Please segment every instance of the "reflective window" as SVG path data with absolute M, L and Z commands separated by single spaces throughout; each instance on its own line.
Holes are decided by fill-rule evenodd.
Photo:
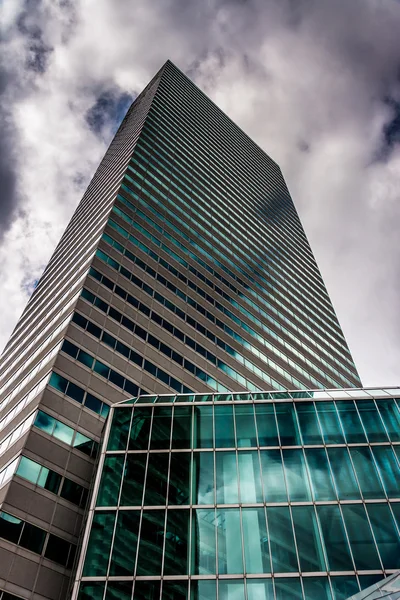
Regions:
M 215 501 L 214 492 L 215 488 L 214 481 L 214 452 L 199 452 L 193 454 L 192 504 L 210 504 L 214 505 Z
M 282 446 L 301 445 L 300 433 L 298 426 L 296 412 L 292 403 L 283 403 L 281 404 L 276 404 L 275 406 L 279 432 L 280 441 Z
M 240 498 L 242 503 L 246 503 L 263 502 L 263 496 L 261 482 L 260 461 L 258 451 L 244 452 L 243 451 L 238 453 L 239 472 L 240 480 Z
M 194 448 L 213 448 L 213 410 L 212 406 L 194 406 Z
M 286 487 L 280 450 L 262 450 L 260 452 L 262 472 L 265 501 L 268 502 L 283 502 L 287 501 L 287 496 Z
M 328 562 L 328 568 L 332 571 L 342 571 L 353 570 L 353 564 L 350 553 L 343 523 L 340 511 L 338 505 L 329 505 L 325 506 L 317 506 L 317 512 L 324 541 Z
M 253 403 L 248 405 L 235 405 L 234 407 L 236 427 L 236 432 L 238 444 L 238 447 L 257 447 L 257 442 L 254 415 Z
M 308 445 L 317 444 L 322 444 L 323 442 L 322 435 L 316 412 L 316 410 L 313 402 L 305 402 L 303 403 L 297 403 L 295 405 L 300 426 L 303 443 Z
M 147 473 L 144 503 L 146 505 L 166 505 L 166 500 L 168 476 L 169 458 L 169 453 L 150 453 L 149 455 Z
M 399 494 L 400 486 L 400 470 L 398 462 L 397 462 L 392 448 L 387 446 L 375 446 L 371 449 L 377 463 L 380 476 L 383 481 L 386 492 L 389 497 L 395 497 Z
M 175 407 L 174 412 L 172 436 L 172 448 L 186 449 L 191 447 L 192 413 L 192 407 Z
M 392 398 L 389 400 L 378 400 L 376 401 L 378 408 L 391 441 L 400 441 L 400 414 L 397 405 Z
M 360 499 L 360 493 L 353 468 L 347 448 L 328 448 L 328 454 L 336 486 L 340 500 L 349 499 Z
M 293 535 L 293 531 L 289 508 L 283 507 L 267 507 L 267 514 L 271 548 L 273 570 L 276 572 L 284 572 L 299 571 L 299 567 L 297 562 L 296 549 Z
M 367 499 L 386 497 L 385 496 L 381 480 L 370 449 L 369 447 L 352 447 L 349 449 L 363 497 Z
M 143 513 L 140 534 L 139 550 L 137 568 L 137 575 L 143 576 L 148 575 L 161 575 L 162 554 L 164 538 L 164 534 L 165 510 L 151 510 Z
M 310 476 L 313 496 L 316 501 L 332 500 L 336 500 L 336 494 L 327 457 L 326 450 L 322 448 L 315 449 L 305 448 L 305 454 Z
M 183 453 L 171 453 L 170 474 L 168 496 L 168 501 L 169 505 L 175 505 L 190 504 L 190 478 L 191 458 L 191 454 L 187 452 Z
M 218 509 L 216 513 L 217 538 L 218 548 L 218 573 L 223 574 L 230 574 L 243 573 L 243 566 L 242 541 L 240 522 L 240 514 L 238 509 L 225 509 L 227 510 Z
M 218 585 L 218 596 L 219 600 L 245 600 L 244 589 L 244 585 L 243 581 L 239 580 L 219 580 Z
M 216 580 L 191 580 L 191 593 L 190 600 L 216 600 Z
M 311 500 L 311 491 L 303 453 L 302 449 L 296 450 L 289 450 L 285 449 L 282 451 L 285 470 L 285 474 L 289 497 L 292 502 L 297 501 L 302 501 Z
M 106 455 L 104 462 L 100 484 L 97 499 L 97 506 L 116 506 L 118 502 L 119 493 L 123 467 L 125 459 L 125 455 Z
M 214 509 L 198 509 L 193 510 L 192 525 L 192 554 L 191 573 L 203 575 L 216 573 L 216 518 Z
M 215 424 L 215 444 L 217 448 L 228 448 L 235 447 L 234 423 L 233 418 L 233 406 L 217 405 L 214 406 Z
M 364 428 L 367 434 L 368 439 L 371 443 L 376 442 L 384 442 L 388 441 L 388 437 L 379 413 L 373 400 L 358 400 L 356 403 Z
M 354 505 L 342 505 L 342 511 L 349 539 L 351 549 L 355 564 L 357 570 L 372 569 L 380 569 L 381 567 L 371 530 L 363 504 L 356 504 Z
M 147 450 L 149 441 L 150 426 L 151 422 L 152 410 L 151 408 L 139 408 L 135 407 L 133 413 L 128 448 L 130 450 Z
M 248 600 L 275 600 L 272 579 L 247 579 L 247 594 Z
M 217 504 L 236 504 L 239 502 L 238 481 L 236 457 L 236 452 L 216 452 L 216 500 Z
M 123 474 L 123 478 L 120 501 L 121 506 L 134 506 L 141 505 L 142 501 L 147 455 L 145 454 L 127 454 Z
M 345 433 L 346 439 L 348 443 L 364 443 L 367 441 L 358 412 L 355 405 L 354 401 L 336 401 L 336 405 L 343 428 Z
M 314 507 L 312 506 L 292 506 L 292 514 L 296 538 L 301 571 L 306 572 L 325 571 L 326 567 L 322 543 Z
M 116 525 L 114 541 L 110 564 L 110 576 L 126 576 L 133 575 L 134 571 L 137 548 L 139 524 L 140 522 L 140 511 L 119 511 Z
M 113 419 L 108 442 L 107 450 L 125 450 L 126 448 L 132 414 L 131 410 L 127 410 L 122 408 L 118 408 L 114 410 Z
M 300 581 L 298 578 L 280 578 L 275 580 L 276 600 L 303 600 L 303 596 Z
M 255 508 L 253 509 L 247 508 L 242 511 L 244 545 L 245 565 L 245 572 L 254 574 L 263 573 L 271 573 L 270 555 L 266 525 L 266 521 L 264 508 Z
M 304 595 L 307 600 L 332 600 L 332 596 L 329 584 L 327 578 L 319 577 L 307 577 L 303 579 Z
M 156 407 L 154 409 L 152 428 L 150 445 L 150 449 L 169 449 L 170 445 L 172 415 L 172 408 Z
M 381 504 L 367 504 L 367 510 L 372 528 L 383 564 L 384 568 L 389 569 L 400 569 L 400 539 L 388 504 Z M 400 505 L 392 504 L 393 508 L 398 508 Z
M 255 404 L 255 410 L 257 425 L 259 444 L 261 446 L 278 446 L 279 442 L 276 422 L 274 408 L 272 404 Z
M 164 575 L 184 575 L 189 573 L 189 551 L 190 529 L 189 510 L 167 510 L 167 520 L 165 541 L 164 562 Z
M 95 512 L 92 522 L 90 536 L 86 553 L 86 558 L 82 576 L 102 576 L 106 575 L 109 558 L 111 543 L 115 520 L 116 513 L 113 511 Z
M 344 443 L 344 438 L 338 415 L 334 402 L 328 401 L 315 402 L 319 419 L 322 429 L 323 436 L 326 444 Z

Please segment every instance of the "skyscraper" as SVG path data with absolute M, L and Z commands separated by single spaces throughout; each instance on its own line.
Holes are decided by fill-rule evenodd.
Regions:
M 0 589 L 19 598 L 68 598 L 73 568 L 99 445 L 110 406 L 145 394 L 166 394 L 181 401 L 194 393 L 209 394 L 280 392 L 290 389 L 359 388 L 361 382 L 279 167 L 171 63 L 167 62 L 132 104 L 40 280 L 3 353 L 1 369 L 0 444 Z M 173 453 L 167 449 L 152 477 L 162 477 Z M 193 423 L 192 406 L 182 404 L 182 428 Z M 392 420 L 398 418 L 393 402 L 388 409 Z M 142 419 L 137 426 L 141 432 L 147 421 Z M 147 461 L 151 453 L 138 451 Z M 166 406 L 166 427 L 171 416 Z M 187 451 L 176 442 L 175 450 Z M 249 447 L 238 439 L 237 447 Z M 174 407 L 174 420 L 181 413 Z

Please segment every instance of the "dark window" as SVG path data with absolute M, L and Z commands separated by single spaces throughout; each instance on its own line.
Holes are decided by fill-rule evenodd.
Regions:
M 68 384 L 68 380 L 56 373 L 52 373 L 50 379 L 49 384 L 54 388 L 62 393 L 65 393 Z
M 69 479 L 65 478 L 62 486 L 60 495 L 65 499 L 79 506 L 81 505 L 82 494 L 84 488 L 80 484 L 76 483 Z
M 85 406 L 94 412 L 98 414 L 100 414 L 102 409 L 102 402 L 91 394 L 87 393 L 85 400 Z
M 64 566 L 66 566 L 68 561 L 68 557 L 70 548 L 70 544 L 65 540 L 57 536 L 50 534 L 48 540 L 45 552 L 45 557 L 51 560 Z
M 23 547 L 29 550 L 38 554 L 41 554 L 43 549 L 46 533 L 45 531 L 29 523 L 25 523 L 19 544 Z
M 84 395 L 84 390 L 75 384 L 71 382 L 69 382 L 67 390 L 67 396 L 71 397 L 71 398 L 80 403 L 84 402 L 83 401 Z

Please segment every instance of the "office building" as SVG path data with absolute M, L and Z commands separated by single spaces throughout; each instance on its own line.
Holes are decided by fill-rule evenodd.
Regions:
M 3 353 L 0 371 L 0 588 L 5 598 L 61 600 L 70 596 L 78 546 L 85 523 L 85 509 L 109 408 L 130 398 L 152 394 L 174 395 L 282 392 L 299 389 L 360 388 L 361 382 L 279 167 L 169 61 L 132 104 L 40 280 Z

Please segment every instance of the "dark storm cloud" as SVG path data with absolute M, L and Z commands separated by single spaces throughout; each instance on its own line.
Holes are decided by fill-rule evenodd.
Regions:
M 0 138 L 0 241 L 10 225 L 17 207 L 16 196 L 16 182 L 17 178 L 14 149 L 15 139 L 11 117 L 7 109 L 7 104 L 3 101 L 8 87 L 11 83 L 12 79 L 6 70 L 0 70 L 0 129 L 1 133 Z
M 91 130 L 98 135 L 103 135 L 105 129 L 110 130 L 113 136 L 121 122 L 134 98 L 129 94 L 113 88 L 105 91 L 99 95 L 95 102 L 87 112 L 85 118 Z

